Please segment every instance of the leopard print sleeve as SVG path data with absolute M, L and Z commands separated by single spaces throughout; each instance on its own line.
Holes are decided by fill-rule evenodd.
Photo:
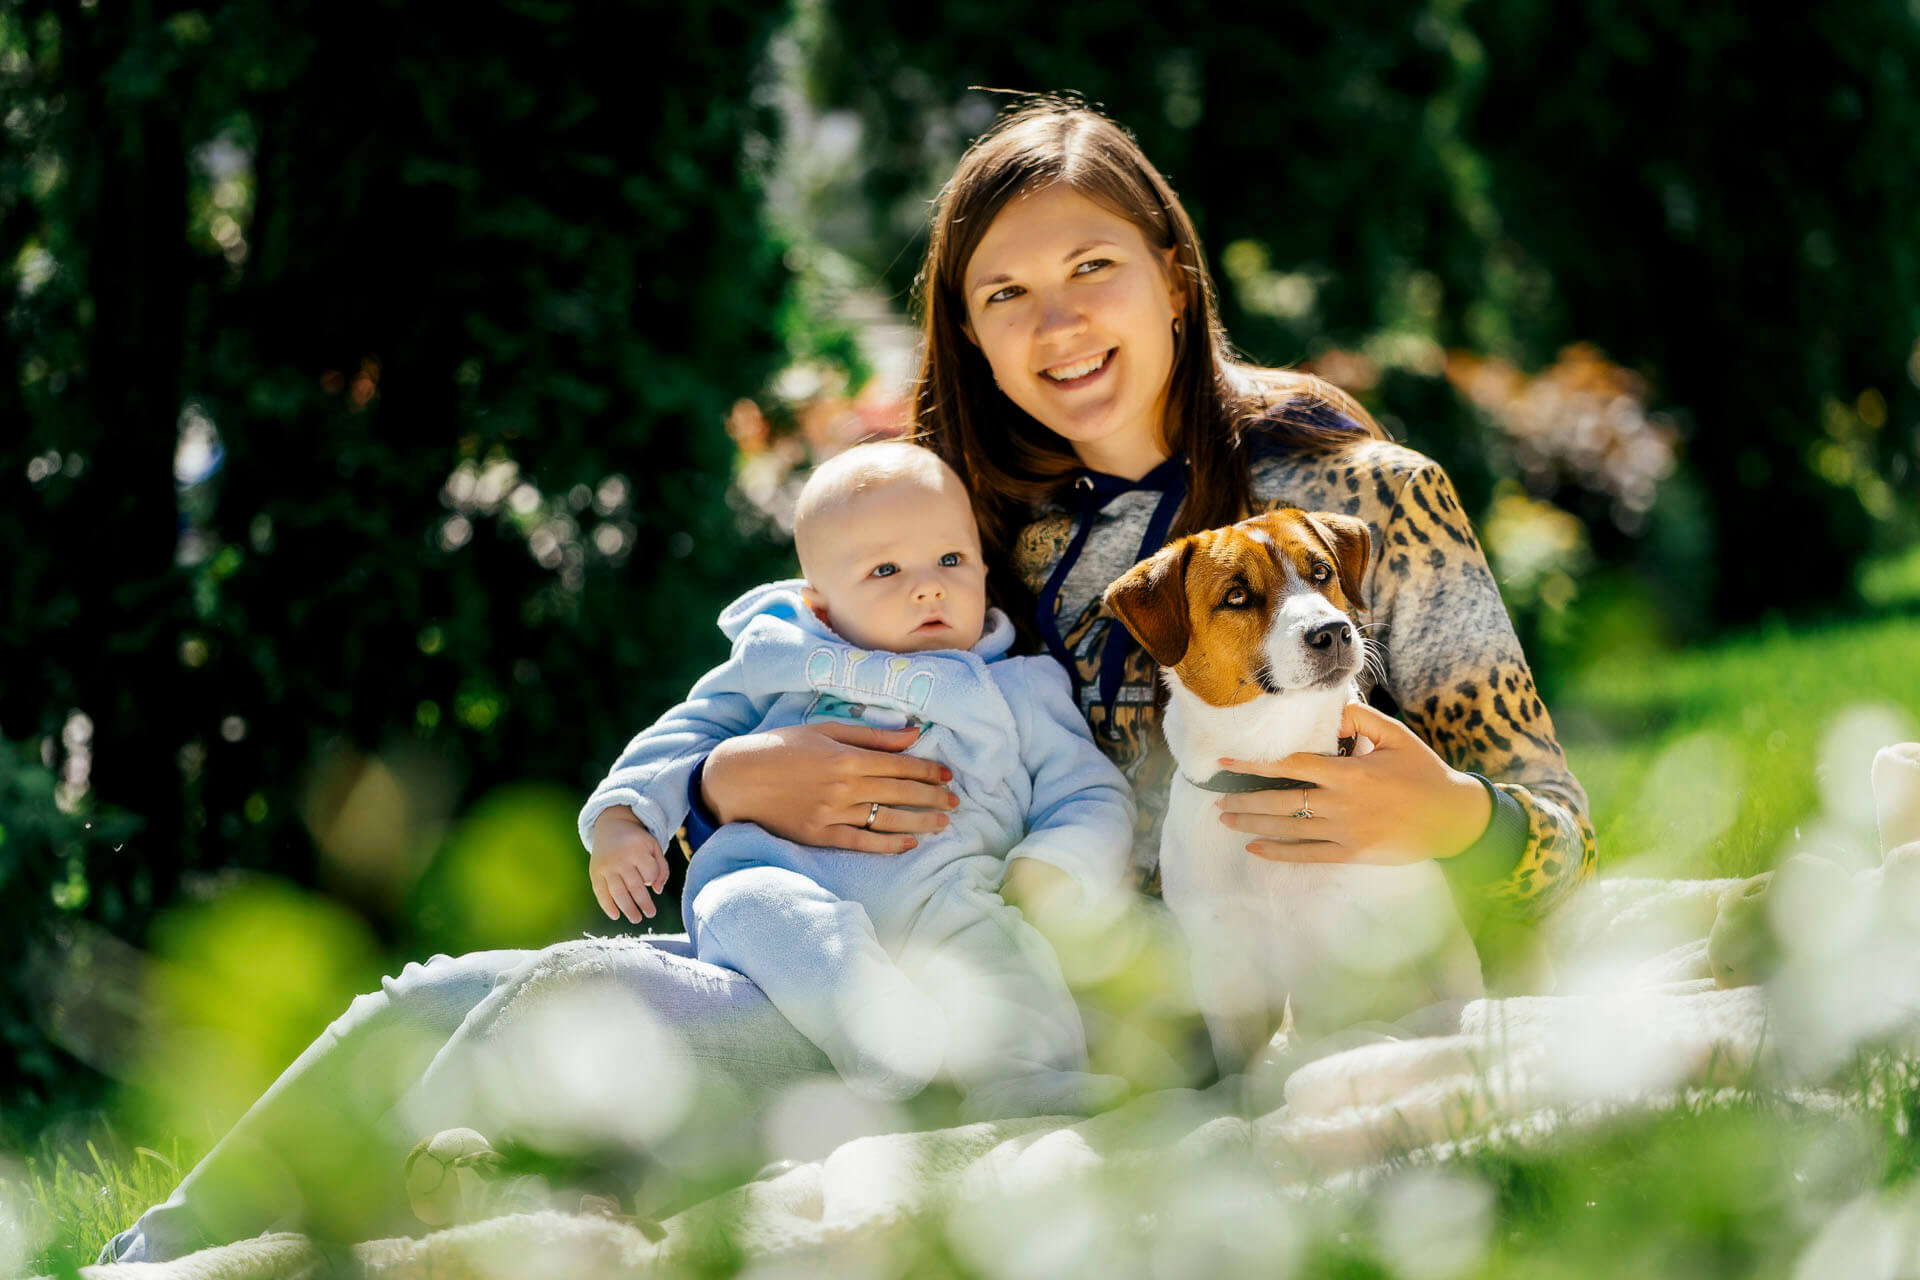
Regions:
M 1482 775 L 1517 804 L 1526 821 L 1525 839 L 1517 863 L 1480 870 L 1480 890 L 1499 913 L 1531 919 L 1547 912 L 1574 885 L 1592 874 L 1597 851 L 1585 792 L 1569 770 L 1482 549 L 1449 479 L 1438 465 L 1424 460 L 1407 472 L 1379 528 L 1370 594 L 1372 636 L 1384 661 L 1383 684 L 1399 705 L 1401 718 L 1454 768 Z

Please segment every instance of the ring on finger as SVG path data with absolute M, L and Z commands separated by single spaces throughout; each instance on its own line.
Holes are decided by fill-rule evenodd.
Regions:
M 1297 819 L 1311 819 L 1314 815 L 1309 806 L 1303 805 L 1300 808 L 1293 812 L 1290 816 Z
M 869 812 L 867 819 L 860 825 L 865 829 L 871 830 L 879 812 L 882 806 L 879 802 L 871 802 Z

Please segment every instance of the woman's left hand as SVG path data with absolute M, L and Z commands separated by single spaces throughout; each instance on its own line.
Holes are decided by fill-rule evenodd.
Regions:
M 1343 712 L 1341 737 L 1358 736 L 1353 757 L 1299 753 L 1268 764 L 1222 758 L 1221 766 L 1240 773 L 1297 779 L 1315 784 L 1313 788 L 1226 794 L 1216 802 L 1224 826 L 1259 837 L 1246 845 L 1250 854 L 1277 861 L 1398 865 L 1461 854 L 1482 835 L 1491 817 L 1491 801 L 1477 779 L 1451 768 L 1402 722 L 1361 703 L 1350 703 Z

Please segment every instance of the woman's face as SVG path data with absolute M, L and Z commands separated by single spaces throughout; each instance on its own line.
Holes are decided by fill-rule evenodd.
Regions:
M 1183 296 L 1172 266 L 1174 250 L 1155 250 L 1133 223 L 1071 189 L 1055 185 L 1014 199 L 1002 209 L 979 243 L 962 276 L 968 332 L 984 354 L 1002 391 L 1018 406 L 1069 443 L 1082 462 L 1094 470 L 1138 479 L 1166 456 L 1160 434 L 1174 359 L 1173 323 Z

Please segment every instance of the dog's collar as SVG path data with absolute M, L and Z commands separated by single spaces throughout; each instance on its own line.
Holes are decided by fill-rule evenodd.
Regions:
M 1187 781 L 1199 789 L 1222 794 L 1234 794 L 1287 789 L 1316 789 L 1317 784 L 1305 780 L 1235 772 L 1223 769 L 1204 781 L 1183 774 Z M 1350 736 L 1338 740 L 1338 756 L 1352 755 L 1355 739 Z
M 1250 774 L 1222 770 L 1204 780 L 1187 777 L 1187 781 L 1199 789 L 1217 793 L 1230 794 L 1289 789 L 1314 789 L 1316 784 L 1298 779 Z

